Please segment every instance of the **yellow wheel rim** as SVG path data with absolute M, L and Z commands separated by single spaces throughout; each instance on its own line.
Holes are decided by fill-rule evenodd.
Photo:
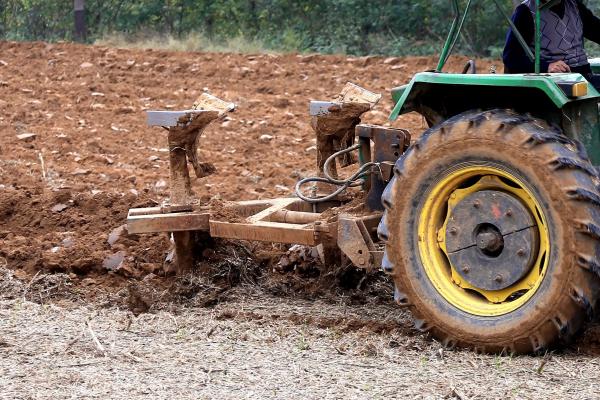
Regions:
M 490 166 L 474 166 L 470 165 L 455 169 L 438 181 L 430 192 L 419 214 L 418 235 L 418 244 L 420 257 L 427 276 L 438 292 L 451 304 L 462 311 L 479 316 L 497 316 L 509 313 L 524 305 L 538 290 L 547 270 L 550 246 L 546 218 L 535 196 L 519 178 L 505 170 Z M 519 200 L 536 223 L 539 240 L 535 248 L 534 261 L 529 271 L 520 280 L 508 287 L 501 290 L 487 290 L 473 286 L 462 278 L 450 261 L 446 248 L 446 227 L 454 206 L 467 196 L 482 190 L 492 190 L 506 193 Z

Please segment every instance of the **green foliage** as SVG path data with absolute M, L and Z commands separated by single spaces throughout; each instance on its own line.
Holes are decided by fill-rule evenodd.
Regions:
M 139 38 L 160 37 L 162 45 L 178 40 L 197 42 L 195 46 L 203 49 L 211 46 L 239 43 L 248 48 L 264 48 L 279 51 L 298 51 L 332 53 L 344 53 L 356 55 L 375 54 L 403 55 L 410 54 L 431 54 L 439 51 L 447 34 L 452 18 L 449 0 L 312 0 L 86 0 L 88 40 L 92 42 L 108 36 L 129 42 Z M 23 40 L 70 40 L 73 36 L 73 2 L 69 0 L 0 0 L 0 38 Z M 507 26 L 491 0 L 473 0 L 473 7 L 462 37 L 457 46 L 458 51 L 473 55 L 496 56 L 502 47 Z M 500 0 L 510 14 L 513 0 Z M 589 1 L 599 7 L 600 0 Z M 461 6 L 465 6 L 466 0 L 460 0 Z M 189 43 L 185 47 L 195 47 Z

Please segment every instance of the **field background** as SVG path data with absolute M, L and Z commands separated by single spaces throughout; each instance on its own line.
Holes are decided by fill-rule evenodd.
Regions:
M 484 399 L 596 398 L 600 348 L 600 329 L 596 323 L 571 346 L 535 357 L 492 356 L 448 350 L 414 330 L 410 315 L 392 303 L 392 287 L 387 277 L 346 267 L 323 278 L 310 260 L 300 259 L 285 269 L 277 261 L 289 252 L 286 246 L 220 242 L 204 250 L 204 272 L 176 278 L 163 274 L 171 246 L 168 235 L 129 235 L 123 227 L 129 207 L 156 206 L 168 196 L 168 153 L 164 131 L 146 127 L 144 111 L 151 109 L 187 109 L 204 90 L 238 104 L 236 112 L 208 128 L 201 145 L 201 157 L 217 166 L 217 175 L 193 181 L 196 194 L 204 202 L 289 196 L 296 181 L 315 172 L 315 142 L 308 115 L 308 101 L 332 99 L 348 80 L 385 95 L 376 109 L 365 115 L 364 123 L 385 124 L 392 105 L 390 90 L 409 81 L 416 72 L 432 69 L 449 21 L 446 1 L 384 2 L 350 1 L 87 1 L 88 36 L 84 44 L 73 44 L 72 2 L 0 0 L 0 151 L 0 399 L 109 398 L 305 399 L 369 398 Z M 480 0 L 458 50 L 446 70 L 459 72 L 469 57 L 476 58 L 480 72 L 498 67 L 504 28 Z M 409 114 L 392 124 L 418 136 L 427 126 L 419 115 Z
M 375 2 L 364 0 L 166 0 L 86 0 L 87 43 L 96 41 L 120 45 L 160 47 L 185 50 L 228 51 L 254 52 L 261 51 L 291 52 L 289 51 L 357 55 L 430 55 L 438 52 L 449 28 L 452 17 L 449 0 L 425 0 L 409 1 L 383 0 Z M 0 38 L 12 40 L 69 40 L 73 38 L 73 1 L 18 0 L 0 0 Z M 498 57 L 501 53 L 507 26 L 492 1 L 475 0 L 461 38 L 457 45 L 457 52 L 482 57 Z M 509 14 L 519 0 L 499 0 L 505 13 Z M 594 11 L 600 10 L 600 0 L 583 0 Z M 592 53 L 597 53 L 598 47 L 594 45 Z M 461 7 L 465 5 L 467 0 L 460 0 Z

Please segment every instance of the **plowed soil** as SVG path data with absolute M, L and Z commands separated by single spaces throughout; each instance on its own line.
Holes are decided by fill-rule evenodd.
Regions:
M 300 283 L 319 274 L 310 267 L 286 268 L 274 264 L 287 247 L 223 243 L 204 250 L 209 276 L 192 275 L 177 279 L 164 276 L 171 245 L 168 235 L 129 235 L 124 227 L 129 207 L 157 206 L 169 196 L 168 154 L 165 131 L 145 126 L 145 110 L 187 110 L 204 90 L 238 105 L 237 111 L 207 129 L 201 145 L 201 159 L 215 164 L 217 174 L 193 181 L 193 189 L 202 202 L 290 196 L 297 179 L 315 174 L 315 142 L 308 115 L 308 100 L 331 100 L 348 80 L 384 95 L 382 102 L 362 121 L 385 125 L 392 106 L 390 88 L 408 82 L 414 73 L 433 68 L 437 60 L 426 57 L 399 58 L 298 55 L 180 53 L 149 50 L 129 50 L 67 44 L 0 42 L 0 354 L 0 397 L 13 398 L 373 398 L 486 398 L 597 397 L 597 360 L 590 353 L 599 342 L 592 332 L 564 354 L 543 357 L 499 358 L 460 352 L 448 353 L 413 330 L 408 313 L 390 304 L 391 288 L 385 278 L 359 275 L 354 271 L 337 280 L 337 297 L 322 297 L 315 303 L 306 300 L 322 295 Z M 393 124 L 418 135 L 426 126 L 418 115 L 408 115 Z M 467 59 L 455 58 L 447 69 L 460 71 Z M 479 60 L 479 69 L 486 72 L 495 61 Z M 273 272 L 269 281 L 258 284 L 262 271 Z

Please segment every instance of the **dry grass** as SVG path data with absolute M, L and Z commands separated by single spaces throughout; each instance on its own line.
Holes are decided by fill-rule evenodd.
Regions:
M 119 32 L 105 35 L 94 43 L 103 46 L 120 48 L 141 49 L 156 49 L 176 51 L 198 51 L 224 53 L 259 54 L 260 53 L 273 53 L 273 50 L 268 50 L 264 43 L 255 39 L 250 39 L 240 36 L 217 41 L 207 38 L 204 34 L 197 32 L 191 32 L 179 38 L 171 35 L 127 35 Z
M 458 351 L 446 351 L 434 342 L 428 341 L 412 330 L 409 314 L 391 305 L 371 304 L 360 306 L 268 296 L 256 290 L 246 289 L 212 309 L 183 307 L 137 316 L 114 307 L 100 308 L 93 304 L 64 308 L 51 304 L 40 305 L 23 299 L 27 283 L 18 283 L 5 273 L 0 279 L 4 291 L 9 281 L 17 287 L 8 300 L 0 300 L 0 398 L 12 399 L 101 398 L 261 399 L 408 398 L 512 399 L 565 398 L 591 399 L 597 397 L 597 379 L 600 361 L 594 357 L 571 353 L 541 357 L 497 357 Z

